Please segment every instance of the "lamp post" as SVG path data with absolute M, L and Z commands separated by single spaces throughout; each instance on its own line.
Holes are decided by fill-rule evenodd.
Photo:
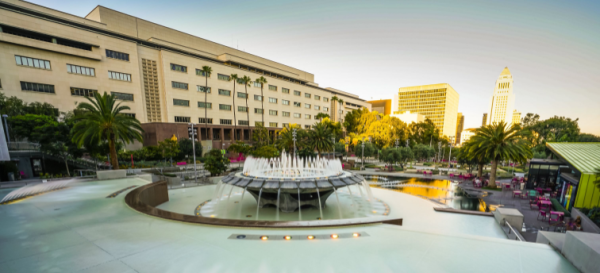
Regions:
M 332 159 L 336 158 L 335 157 L 335 136 L 332 136 L 332 151 L 333 149 Z
M 399 142 L 398 138 L 397 140 L 396 138 L 395 145 L 397 150 L 398 150 Z
M 191 132 L 192 138 L 193 156 L 194 166 L 194 174 L 196 184 L 197 182 L 197 171 L 196 162 L 195 145 L 195 137 L 194 124 L 192 123 L 188 124 L 192 127 L 187 129 Z
M 449 158 L 449 163 L 448 167 L 449 165 L 448 171 L 449 173 L 449 170 L 451 162 L 451 150 L 453 145 L 452 145 L 454 140 L 454 136 L 451 136 L 450 138 L 450 142 L 449 147 L 450 145 Z
M 363 136 L 361 147 L 362 145 L 362 149 L 361 164 L 361 169 L 364 170 L 364 151 L 365 143 L 364 138 Z
M 441 161 L 441 142 L 438 142 L 438 160 Z
M 10 143 L 10 139 L 7 120 L 8 115 L 7 114 L 3 114 L 2 116 L 4 120 L 4 123 L 6 127 L 6 132 L 7 142 Z
M 292 133 L 293 138 L 294 152 L 294 157 L 296 157 L 296 145 L 297 129 L 295 128 L 293 128 Z

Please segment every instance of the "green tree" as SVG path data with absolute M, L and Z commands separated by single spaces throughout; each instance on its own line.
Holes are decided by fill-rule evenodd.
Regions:
M 205 87 L 204 91 L 205 95 L 204 98 L 205 118 L 205 139 L 209 139 L 208 134 L 208 124 L 207 111 L 208 107 L 207 102 L 207 95 L 209 91 L 207 81 L 210 76 L 212 73 L 212 68 L 209 66 L 203 66 L 201 70 L 204 75 L 205 79 Z
M 333 144 L 332 140 L 333 132 L 331 128 L 326 124 L 321 122 L 315 125 L 312 130 L 308 131 L 309 136 L 308 141 L 309 141 L 308 146 L 312 148 L 313 150 L 317 150 L 318 156 L 321 157 L 322 152 L 331 151 L 333 150 Z
M 246 76 L 243 76 L 239 81 L 239 83 L 244 85 L 245 89 L 245 94 L 246 92 L 245 99 L 246 108 L 247 118 L 247 126 L 249 133 L 250 131 L 250 125 L 249 112 L 248 101 L 249 95 L 247 91 L 247 87 L 251 84 L 252 81 L 250 77 Z
M 600 136 L 595 135 L 586 133 L 582 133 L 578 135 L 577 143 L 578 142 L 600 142 Z
M 361 109 L 349 111 L 345 114 L 343 125 L 346 130 L 346 132 L 351 133 L 358 133 L 358 130 L 359 122 L 361 115 L 362 111 L 366 110 L 369 111 L 365 108 L 361 108 Z
M 490 178 L 490 187 L 495 187 L 496 174 L 498 162 L 504 160 L 511 160 L 515 162 L 524 162 L 533 155 L 525 139 L 520 137 L 519 132 L 522 128 L 517 124 L 513 124 L 510 128 L 505 122 L 500 122 L 478 128 L 475 132 L 474 136 L 470 138 L 470 153 L 475 157 L 483 157 L 491 159 L 492 164 Z
M 468 172 L 471 173 L 474 168 L 478 166 L 478 161 L 474 158 L 469 155 L 469 151 L 468 148 L 463 146 L 462 148 L 458 149 L 456 157 L 457 159 L 457 163 L 463 166 L 465 166 Z
M 179 144 L 177 141 L 170 139 L 166 139 L 157 143 L 160 151 L 163 158 L 169 158 L 170 160 L 171 165 L 172 165 L 173 157 L 177 156 L 180 153 Z
M 4 93 L 0 93 L 0 115 L 6 114 L 10 117 L 31 114 L 35 115 L 39 115 L 50 116 L 56 120 L 59 115 L 59 110 L 52 105 L 48 103 L 33 102 L 28 104 L 24 102 L 20 99 L 14 96 L 6 97 Z
M 86 97 L 90 103 L 85 102 L 78 104 L 77 111 L 75 116 L 76 122 L 72 129 L 73 141 L 81 146 L 87 141 L 91 141 L 95 143 L 99 143 L 103 140 L 107 140 L 110 148 L 111 162 L 114 169 L 119 168 L 115 143 L 119 140 L 129 144 L 135 140 L 142 141 L 142 130 L 139 120 L 121 113 L 126 110 L 130 110 L 129 106 L 122 106 L 121 103 L 117 103 L 115 95 L 109 95 L 105 92 L 103 96 L 96 92 L 93 98 Z
M 237 110 L 235 106 L 236 93 L 235 89 L 236 87 L 236 83 L 241 80 L 239 79 L 237 74 L 231 74 L 230 77 L 230 81 L 233 81 L 234 85 L 233 93 L 232 95 L 233 111 L 234 117 L 233 121 L 234 129 L 233 138 L 234 136 L 234 141 L 236 140 L 237 126 L 236 114 Z
M 334 146 L 334 147 L 336 154 L 341 154 L 342 156 L 346 156 L 347 154 L 344 143 L 336 142 Z
M 274 146 L 270 145 L 263 145 L 265 146 L 258 147 L 250 152 L 250 153 L 253 157 L 260 158 L 272 158 L 280 156 L 278 151 Z
M 538 114 L 528 113 L 521 119 L 521 126 L 524 127 L 529 127 L 534 125 L 538 122 L 540 117 Z
M 181 138 L 178 142 L 179 148 L 179 152 L 177 156 L 177 160 L 179 160 L 184 159 L 187 154 L 190 160 L 193 160 L 194 151 L 195 149 L 195 154 L 197 158 L 198 158 L 202 156 L 202 146 L 200 142 L 194 140 L 194 144 L 192 144 L 192 140 L 187 138 Z
M 275 143 L 277 148 L 280 150 L 285 150 L 289 153 L 292 153 L 294 149 L 293 130 L 296 129 L 296 145 L 297 149 L 302 146 L 301 143 L 306 143 L 304 142 L 306 131 L 301 128 L 300 125 L 294 124 L 290 124 L 289 126 L 284 128 L 278 132 L 279 136 Z
M 435 155 L 435 151 L 434 148 L 428 146 L 428 145 L 421 144 L 417 144 L 412 148 L 415 158 L 416 159 L 420 161 L 426 161 L 433 157 Z
M 318 113 L 315 117 L 315 118 L 320 120 L 321 121 L 325 118 L 330 118 L 330 116 L 328 114 L 324 113 Z
M 366 141 L 366 140 L 361 140 L 354 148 L 354 152 L 356 156 L 361 156 L 361 161 L 364 162 L 364 158 L 367 157 L 367 158 L 373 156 L 376 150 L 375 146 L 371 143 Z M 362 143 L 363 141 L 365 142 L 364 152 L 364 156 L 363 154 Z
M 315 157 L 315 154 L 314 149 L 312 149 L 308 147 L 304 147 L 300 149 L 298 149 L 298 157 L 304 158 L 305 159 Z
M 252 147 L 245 143 L 241 141 L 238 141 L 238 142 L 231 144 L 227 149 L 227 151 L 235 153 L 240 153 L 244 155 L 248 155 L 252 151 Z
M 380 157 L 385 163 L 389 164 L 389 171 L 393 171 L 393 165 L 402 160 L 402 152 L 398 149 L 390 147 L 386 148 L 385 147 L 382 151 L 381 157 Z
M 259 84 L 260 84 L 261 90 L 261 109 L 263 109 L 262 112 L 262 123 L 263 127 L 265 125 L 264 120 L 264 111 L 265 113 L 264 106 L 264 97 L 263 92 L 264 84 L 268 83 L 267 82 L 266 78 L 265 78 L 261 76 L 254 81 Z
M 263 124 L 260 124 L 256 125 L 252 135 L 252 138 L 255 143 L 255 146 L 259 147 L 267 144 L 269 138 L 268 129 L 263 126 Z
M 217 176 L 226 171 L 229 165 L 229 159 L 225 157 L 221 154 L 220 150 L 214 149 L 207 154 L 204 167 L 210 172 L 212 176 Z

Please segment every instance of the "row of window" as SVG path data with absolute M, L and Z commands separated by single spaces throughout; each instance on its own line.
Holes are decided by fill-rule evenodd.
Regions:
M 192 122 L 191 121 L 191 117 L 175 116 L 174 119 L 175 122 L 188 123 Z M 213 124 L 213 119 L 211 118 L 199 118 L 199 123 L 202 124 Z M 218 124 L 225 125 L 232 125 L 233 121 L 230 119 L 220 119 Z M 247 125 L 249 124 L 247 120 L 238 120 L 238 125 Z M 276 122 L 269 122 L 269 127 L 278 127 L 278 123 Z M 255 122 L 255 126 L 263 125 L 263 123 L 259 121 Z M 282 123 L 282 127 L 289 127 L 289 123 Z M 310 129 L 312 125 L 305 125 L 305 128 Z
M 20 81 L 22 91 L 32 91 L 46 93 L 55 93 L 55 89 L 54 85 L 26 82 Z M 86 96 L 84 97 L 93 96 L 98 90 L 82 88 L 74 87 L 70 87 L 71 95 L 76 96 Z M 131 101 L 135 100 L 134 99 L 133 94 L 124 93 L 116 92 L 111 92 L 111 94 L 116 96 L 115 97 L 120 100 Z
M 189 100 L 174 99 L 174 105 L 180 106 L 184 106 L 189 107 Z M 198 101 L 198 107 L 201 108 L 207 108 L 212 109 L 212 103 L 208 102 L 207 103 Z M 231 106 L 230 105 L 220 104 L 219 110 L 231 110 Z M 247 107 L 242 106 L 238 106 L 238 111 L 241 112 L 247 112 Z M 255 113 L 259 113 L 261 114 L 263 113 L 261 108 L 255 108 Z M 323 107 L 323 111 L 329 111 L 328 107 Z M 315 110 L 320 110 L 320 106 L 315 106 Z M 304 108 L 310 109 L 310 104 L 305 104 L 308 105 Z M 269 111 L 273 111 L 277 112 L 275 110 L 271 110 Z M 285 113 L 290 113 L 288 112 L 282 112 Z
M 51 66 L 50 61 L 39 59 L 15 55 L 16 64 L 21 66 L 25 66 L 37 68 L 47 70 L 51 70 Z M 85 75 L 90 76 L 95 76 L 95 69 L 90 67 L 79 66 L 77 65 L 67 64 L 67 69 L 68 73 L 75 74 Z M 131 82 L 131 74 L 123 73 L 122 72 L 108 71 L 109 80 L 110 79 L 125 81 Z

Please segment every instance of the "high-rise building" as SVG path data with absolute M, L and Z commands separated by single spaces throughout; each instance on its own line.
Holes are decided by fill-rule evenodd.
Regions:
M 463 131 L 464 125 L 464 116 L 461 114 L 463 113 L 458 113 L 457 116 L 457 120 L 456 135 L 455 144 L 459 144 L 461 139 L 461 132 Z
M 447 83 L 426 85 L 399 88 L 399 92 L 394 97 L 392 101 L 392 112 L 404 112 L 408 111 L 421 114 L 432 121 L 442 134 L 448 136 L 455 136 L 456 132 L 456 127 L 459 99 L 459 94 Z
M 494 92 L 489 105 L 490 112 L 488 116 L 487 124 L 498 123 L 503 121 L 508 124 L 512 124 L 515 99 L 513 92 L 513 78 L 508 68 L 505 67 L 498 78 L 495 85 Z
M 487 120 L 488 114 L 486 113 L 483 114 L 482 122 L 482 126 L 486 126 L 487 124 Z
M 196 137 L 209 147 L 226 147 L 235 140 L 250 140 L 255 126 L 264 122 L 271 134 L 290 124 L 297 124 L 307 129 L 317 122 L 316 114 L 326 113 L 336 120 L 342 120 L 346 112 L 363 107 L 370 109 L 370 104 L 355 95 L 336 89 L 319 87 L 311 73 L 166 27 L 98 5 L 84 18 L 61 12 L 24 1 L 2 1 L 0 12 L 0 80 L 5 96 L 14 96 L 26 102 L 48 102 L 63 112 L 70 111 L 96 92 L 114 94 L 122 104 L 131 108 L 125 113 L 141 121 L 144 132 L 144 145 L 154 145 L 174 134 L 180 138 L 188 138 L 189 123 L 195 123 Z M 262 76 L 269 82 L 262 87 L 258 82 L 251 82 L 247 88 L 231 79 L 230 74 L 250 77 L 253 81 Z M 205 66 L 212 67 L 212 73 L 206 74 L 201 70 Z M 330 100 L 334 95 L 343 100 L 343 104 Z
M 520 124 L 521 122 L 521 112 L 519 112 L 516 110 L 513 111 L 512 122 L 514 124 Z
M 461 136 L 461 140 L 460 145 L 462 145 L 466 142 L 469 141 L 470 138 L 475 135 L 476 128 L 470 128 L 462 131 Z

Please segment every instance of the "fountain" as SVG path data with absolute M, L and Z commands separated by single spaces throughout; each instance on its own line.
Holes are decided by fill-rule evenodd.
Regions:
M 304 159 L 287 154 L 284 150 L 279 158 L 247 158 L 242 171 L 225 176 L 217 185 L 212 206 L 216 206 L 225 201 L 228 207 L 234 189 L 237 188 L 241 191 L 242 199 L 244 194 L 248 193 L 254 197 L 257 201 L 255 220 L 259 219 L 260 209 L 268 207 L 276 208 L 276 219 L 279 219 L 279 212 L 285 213 L 298 212 L 298 218 L 302 219 L 303 209 L 318 209 L 322 219 L 326 202 L 329 196 L 336 195 L 339 213 L 338 217 L 342 219 L 342 211 L 339 205 L 340 194 L 348 195 L 354 209 L 359 209 L 358 198 L 368 205 L 373 200 L 369 186 L 362 176 L 343 171 L 340 161 L 336 159 L 328 159 L 320 157 Z

